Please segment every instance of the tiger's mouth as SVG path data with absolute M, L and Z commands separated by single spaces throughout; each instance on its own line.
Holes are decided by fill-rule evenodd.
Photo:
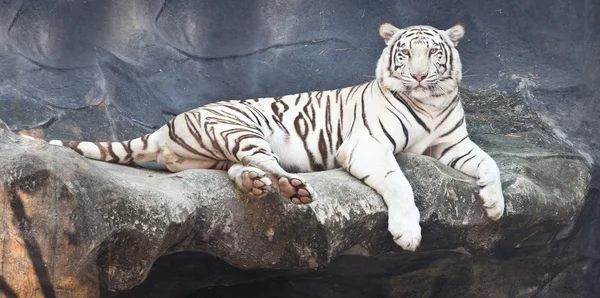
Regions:
M 418 91 L 422 92 L 428 89 L 429 89 L 429 87 L 421 83 L 418 83 L 414 85 L 409 88 L 413 91 Z

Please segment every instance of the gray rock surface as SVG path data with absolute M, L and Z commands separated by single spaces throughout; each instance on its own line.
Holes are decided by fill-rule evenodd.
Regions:
M 242 195 L 228 179 L 225 172 L 212 170 L 194 170 L 171 173 L 86 160 L 70 150 L 22 138 L 2 129 L 0 133 L 0 183 L 11 192 L 45 193 L 36 203 L 29 232 L 35 239 L 49 224 L 57 227 L 51 237 L 55 243 L 50 260 L 68 258 L 69 265 L 62 275 L 87 276 L 113 291 L 126 290 L 142 282 L 156 259 L 162 255 L 183 251 L 198 251 L 214 255 L 239 268 L 311 269 L 323 267 L 349 249 L 360 245 L 367 254 L 376 255 L 396 248 L 386 230 L 386 208 L 378 194 L 342 170 L 303 174 L 320 194 L 319 200 L 307 206 L 294 206 L 276 193 L 259 200 L 252 200 Z M 463 247 L 472 253 L 485 255 L 495 249 L 539 245 L 568 236 L 574 218 L 582 208 L 589 185 L 590 174 L 583 158 L 548 133 L 544 125 L 525 110 L 512 106 L 519 99 L 498 91 L 482 94 L 465 93 L 465 106 L 472 106 L 479 101 L 496 107 L 482 106 L 484 119 L 478 119 L 479 115 L 470 112 L 468 119 L 476 140 L 495 158 L 500 168 L 507 205 L 505 217 L 497 222 L 491 222 L 483 215 L 474 180 L 425 156 L 401 155 L 397 159 L 415 190 L 417 205 L 422 212 L 423 238 L 421 250 Z M 520 119 L 516 132 L 511 117 Z M 503 116 L 494 118 L 490 110 Z M 503 130 L 513 130 L 506 136 Z

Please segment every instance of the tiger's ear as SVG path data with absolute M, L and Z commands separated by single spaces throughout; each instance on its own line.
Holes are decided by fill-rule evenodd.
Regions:
M 379 25 L 379 33 L 380 37 L 386 42 L 386 45 L 389 41 L 400 29 L 389 23 L 385 22 L 384 22 Z
M 457 46 L 459 41 L 464 37 L 465 29 L 463 23 L 459 23 L 446 30 L 446 32 L 451 41 L 453 42 L 454 46 Z

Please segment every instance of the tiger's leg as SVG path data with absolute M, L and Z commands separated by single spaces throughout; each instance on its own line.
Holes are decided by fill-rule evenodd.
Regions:
M 247 150 L 239 150 L 236 154 L 237 159 L 246 167 L 251 166 L 262 170 L 268 174 L 272 174 L 278 183 L 278 187 L 280 194 L 290 199 L 293 204 L 310 204 L 316 197 L 316 193 L 312 187 L 300 176 L 286 172 L 279 163 L 276 155 L 272 152 L 271 147 L 267 141 L 261 138 L 245 138 L 241 137 L 239 148 L 250 148 Z M 243 143 L 248 142 L 248 144 Z
M 488 217 L 493 220 L 499 220 L 504 213 L 505 203 L 502 191 L 500 172 L 498 167 L 494 160 L 485 152 L 468 138 L 465 137 L 458 142 L 452 143 L 445 143 L 439 144 L 433 147 L 432 156 L 436 158 L 441 162 L 466 174 L 477 179 L 477 183 L 480 187 L 479 195 L 483 202 L 483 206 Z
M 173 150 L 166 145 L 162 145 L 158 154 L 157 159 L 158 163 L 165 166 L 169 171 L 174 172 L 178 172 L 190 169 L 218 169 L 225 170 L 235 163 L 228 160 L 218 161 L 214 160 L 189 159 L 176 154 Z
M 254 197 L 259 198 L 266 196 L 271 188 L 272 182 L 271 180 L 265 172 L 258 168 L 250 166 L 243 166 L 242 164 L 236 163 L 231 166 L 228 171 L 229 176 L 243 192 Z
M 341 144 L 336 157 L 342 166 L 352 175 L 365 183 L 376 191 L 383 197 L 388 209 L 388 229 L 396 243 L 404 249 L 412 251 L 416 250 L 421 240 L 420 214 L 415 204 L 413 191 L 411 186 L 401 170 L 394 156 L 392 146 L 387 147 L 377 142 L 367 135 L 361 138 L 357 137 L 352 137 Z
M 263 171 L 257 168 L 248 166 L 246 167 L 240 164 L 228 160 L 224 161 L 207 160 L 191 159 L 182 157 L 178 155 L 167 145 L 162 145 L 157 158 L 157 162 L 165 166 L 172 172 L 177 172 L 190 169 L 218 169 L 227 170 L 230 177 L 242 191 L 257 198 L 261 198 L 265 196 L 271 188 L 272 182 Z

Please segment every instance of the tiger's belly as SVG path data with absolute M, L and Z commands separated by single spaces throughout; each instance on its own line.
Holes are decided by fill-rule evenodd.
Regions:
M 282 131 L 276 131 L 274 134 L 267 138 L 267 140 L 272 148 L 273 152 L 278 156 L 280 165 L 287 171 L 292 173 L 321 171 L 331 169 L 338 167 L 335 158 L 337 147 L 335 146 L 330 147 L 320 142 L 318 133 L 308 133 L 306 141 L 297 134 L 287 134 Z
M 309 132 L 305 140 L 297 134 L 287 134 L 281 130 L 277 130 L 270 136 L 267 139 L 273 151 L 279 158 L 279 162 L 285 170 L 293 173 L 304 172 L 310 172 L 327 170 L 339 167 L 335 157 L 339 146 L 335 144 L 328 145 L 327 137 L 322 137 L 320 130 Z M 405 150 L 397 149 L 395 153 L 405 152 L 417 154 L 426 154 L 426 151 L 435 140 L 435 136 L 424 131 L 412 131 L 411 138 Z M 336 137 L 332 139 L 333 143 L 337 143 Z
M 427 154 L 426 150 L 430 147 L 433 142 L 432 138 L 425 137 L 421 139 L 414 142 L 411 146 L 406 148 L 407 149 L 403 151 L 405 152 L 412 153 L 421 155 L 422 154 Z

